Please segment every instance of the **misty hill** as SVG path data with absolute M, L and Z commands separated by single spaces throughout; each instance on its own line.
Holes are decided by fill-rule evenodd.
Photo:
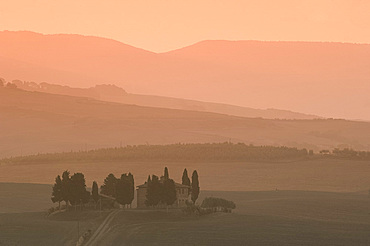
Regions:
M 308 159 L 309 153 L 307 149 L 301 149 L 284 147 L 266 146 L 260 146 L 248 145 L 241 143 L 235 144 L 226 142 L 224 143 L 185 144 L 157 145 L 131 145 L 119 148 L 110 148 L 75 152 L 53 153 L 42 154 L 27 156 L 21 156 L 5 159 L 0 159 L 0 164 L 41 163 L 68 162 L 85 162 L 89 161 L 96 162 L 108 162 L 117 161 L 121 162 L 132 161 L 165 161 L 180 162 L 189 161 L 193 162 L 222 161 L 251 161 L 262 160 L 266 161 L 297 160 L 303 160 Z
M 204 102 L 199 101 L 182 99 L 148 95 L 141 95 L 128 93 L 123 89 L 114 85 L 98 85 L 86 89 L 84 88 L 74 88 L 70 87 L 45 83 L 25 82 L 18 80 L 13 80 L 13 83 L 17 85 L 18 88 L 29 91 L 35 91 L 55 94 L 93 98 L 98 100 L 122 103 L 127 104 L 132 104 L 140 106 L 145 106 L 165 108 L 188 110 L 219 113 L 224 114 L 245 117 L 257 118 L 258 117 L 270 119 L 316 119 L 321 117 L 298 113 L 285 110 L 271 109 L 263 110 L 259 109 L 255 109 L 224 104 Z
M 174 51 L 158 54 L 140 49 L 112 40 L 101 38 L 76 35 L 43 35 L 30 32 L 5 32 L 0 32 L 0 72 L 7 80 L 18 78 L 22 80 L 41 81 L 78 87 L 90 87 L 97 84 L 115 84 L 135 94 L 147 94 L 247 106 L 253 108 L 278 108 L 335 118 L 370 119 L 369 111 L 365 109 L 370 108 L 370 100 L 367 93 L 370 89 L 368 81 L 370 74 L 370 45 L 364 44 L 305 42 L 218 41 L 205 41 Z
M 64 151 L 93 149 L 119 146 L 145 144 L 201 143 L 224 142 L 240 142 L 257 145 L 289 146 L 316 150 L 349 147 L 359 150 L 368 150 L 370 139 L 370 123 L 339 120 L 276 120 L 245 118 L 212 113 L 147 107 L 100 101 L 94 99 L 50 94 L 37 92 L 29 92 L 17 89 L 0 88 L 0 157 Z

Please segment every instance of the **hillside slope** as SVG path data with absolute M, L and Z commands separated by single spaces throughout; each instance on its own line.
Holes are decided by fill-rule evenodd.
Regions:
M 370 140 L 370 123 L 339 120 L 276 120 L 245 118 L 212 113 L 155 108 L 106 102 L 85 98 L 57 95 L 35 92 L 28 92 L 16 89 L 0 88 L 0 157 L 29 154 L 91 149 L 132 144 L 149 144 L 222 142 L 226 141 L 252 143 L 256 145 L 283 145 L 314 149 L 341 147 L 352 147 L 359 150 L 368 149 Z
M 368 81 L 370 74 L 370 45 L 364 44 L 299 42 L 222 41 L 204 41 L 185 48 L 165 53 L 158 54 L 146 51 L 112 40 L 101 38 L 76 35 L 44 35 L 28 32 L 5 32 L 0 32 L 0 61 L 1 65 L 0 74 L 9 80 L 16 78 L 23 80 L 39 81 L 81 87 L 87 87 L 102 83 L 115 84 L 137 94 L 147 94 L 231 104 L 256 108 L 278 108 L 328 117 L 352 119 L 370 119 L 370 113 L 365 109 L 370 107 L 370 100 L 367 93 L 370 89 Z
M 42 92 L 54 94 L 74 96 L 93 98 L 99 100 L 144 106 L 164 108 L 187 110 L 218 113 L 229 115 L 254 118 L 279 119 L 317 119 L 322 117 L 313 115 L 303 114 L 286 110 L 272 109 L 268 109 L 264 110 L 217 103 L 213 103 L 159 96 L 143 95 L 128 93 L 123 89 L 114 85 L 99 85 L 85 89 L 86 88 L 76 88 L 46 83 L 25 82 L 18 80 L 13 80 L 13 83 L 17 85 L 17 87 L 24 90 Z

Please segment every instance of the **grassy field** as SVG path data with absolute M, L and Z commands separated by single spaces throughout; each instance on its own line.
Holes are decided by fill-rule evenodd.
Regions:
M 217 214 L 201 217 L 187 217 L 180 213 L 172 212 L 168 214 L 164 211 L 130 211 L 120 213 L 114 221 L 111 232 L 99 242 L 99 245 L 147 245 L 151 244 L 158 245 L 368 245 L 370 241 L 370 200 L 365 194 L 296 191 L 237 192 L 219 192 L 204 191 L 201 197 L 210 196 L 224 197 L 236 201 L 238 209 L 232 214 Z
M 51 191 L 51 185 L 39 184 L 0 183 L 0 245 L 33 245 L 37 246 L 62 245 L 75 245 L 78 236 L 77 225 L 77 220 L 80 220 L 80 232 L 81 234 L 90 229 L 94 230 L 104 218 L 107 212 L 87 212 L 79 213 L 71 212 L 67 214 L 63 213 L 56 214 L 49 218 L 46 217 L 46 212 L 53 204 L 50 199 Z
M 36 212 L 45 211 L 53 205 L 50 198 L 51 191 L 52 189 L 51 185 L 39 184 L 32 184 L 10 183 L 0 183 L 0 213 L 11 213 L 32 212 Z
M 87 231 L 88 229 L 95 230 L 104 218 L 107 212 L 103 212 L 100 216 L 99 212 L 86 212 L 80 213 L 70 212 L 67 214 L 63 213 L 56 215 L 51 218 L 46 218 L 44 212 L 30 212 L 28 213 L 0 213 L 0 245 L 30 245 L 39 246 L 62 245 L 76 245 L 78 234 L 78 223 L 79 227 L 80 235 Z
M 99 241 L 99 245 L 146 245 L 150 244 L 159 245 L 370 245 L 370 199 L 367 193 L 350 193 L 307 191 L 275 191 L 201 191 L 199 202 L 207 196 L 220 197 L 232 200 L 237 203 L 237 209 L 231 214 L 214 214 L 201 217 L 187 216 L 178 211 L 172 210 L 168 213 L 161 211 L 125 210 L 121 211 L 112 222 L 109 232 Z M 99 216 L 99 212 L 86 212 L 82 214 L 74 213 L 61 213 L 48 218 L 44 217 L 46 212 L 21 212 L 35 210 L 39 205 L 40 211 L 44 210 L 47 203 L 40 197 L 50 197 L 50 185 L 42 185 L 11 184 L 1 184 L 0 202 L 6 198 L 18 213 L 10 213 L 8 208 L 0 208 L 0 245 L 74 245 L 77 238 L 77 219 L 80 219 L 80 233 L 84 232 L 88 229 L 95 230 L 99 224 L 105 218 L 106 212 Z M 40 201 L 26 197 L 34 197 L 34 193 L 39 194 Z M 15 195 L 9 196 L 10 191 Z
M 357 161 L 334 159 L 316 159 L 312 160 L 273 162 L 242 162 L 86 162 L 46 163 L 42 164 L 32 163 L 14 165 L 0 165 L 0 182 L 33 183 L 53 184 L 56 176 L 67 169 L 72 172 L 84 172 L 87 182 L 87 186 L 91 187 L 93 180 L 97 181 L 100 186 L 109 172 L 119 176 L 123 173 L 129 172 L 133 173 L 136 186 L 144 183 L 150 174 L 162 175 L 165 166 L 169 167 L 170 177 L 180 183 L 183 170 L 186 166 L 190 174 L 195 168 L 198 172 L 200 177 L 200 185 L 203 190 L 244 191 L 273 190 L 302 190 L 348 192 L 366 191 L 370 189 L 370 161 Z

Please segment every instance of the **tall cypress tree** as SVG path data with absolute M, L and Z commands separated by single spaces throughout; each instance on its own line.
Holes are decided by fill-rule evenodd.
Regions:
M 126 181 L 124 175 L 123 176 L 122 174 L 121 179 L 118 179 L 115 185 L 115 190 L 116 190 L 115 194 L 116 200 L 119 204 L 124 205 L 126 204 L 127 200 L 128 193 L 127 190 L 127 186 L 125 183 Z
M 134 179 L 133 174 L 129 173 L 127 174 L 123 174 L 121 175 L 121 179 L 118 180 L 116 186 L 116 196 L 117 202 L 118 202 L 123 205 L 130 205 L 132 202 L 134 198 Z
M 162 196 L 161 201 L 168 206 L 172 205 L 177 200 L 175 182 L 171 179 L 165 179 L 162 186 Z
M 193 201 L 194 205 L 195 203 L 198 198 L 200 191 L 199 183 L 198 174 L 196 170 L 195 169 L 192 175 L 192 183 L 191 200 Z
M 134 177 L 130 172 L 128 175 L 129 187 L 130 185 L 129 190 L 129 196 L 128 203 L 130 206 L 130 208 L 133 200 L 134 200 L 135 188 L 134 181 Z
M 188 173 L 186 167 L 183 172 L 182 180 L 182 184 L 185 185 L 189 186 L 191 185 L 190 180 L 188 176 Z
M 99 195 L 97 182 L 95 181 L 94 180 L 92 187 L 92 197 L 95 202 L 95 206 L 96 205 L 99 199 Z
M 165 167 L 164 172 L 164 178 L 165 180 L 169 179 L 169 174 L 168 169 L 169 168 Z
M 62 200 L 65 201 L 67 210 L 68 210 L 70 200 L 71 196 L 71 187 L 70 172 L 67 170 L 63 172 L 62 177 L 62 187 L 61 191 L 62 195 Z
M 60 205 L 63 200 L 62 189 L 62 181 L 60 175 L 58 175 L 55 179 L 55 184 L 53 186 L 52 196 L 51 199 L 53 203 L 58 202 L 59 204 L 59 211 L 60 209 Z
M 72 205 L 76 205 L 89 202 L 88 201 L 90 196 L 90 194 L 86 189 L 86 184 L 84 174 L 80 173 L 75 173 L 71 176 L 70 180 L 71 186 L 70 192 L 71 198 L 70 200 Z
M 152 178 L 150 182 L 148 182 L 148 184 L 146 198 L 145 204 L 148 206 L 157 206 L 159 203 L 161 199 L 161 182 L 160 184 L 159 179 L 156 175 L 152 175 Z

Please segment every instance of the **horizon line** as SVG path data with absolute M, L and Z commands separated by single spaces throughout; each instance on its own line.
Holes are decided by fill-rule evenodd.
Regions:
M 20 33 L 22 32 L 27 33 L 31 33 L 39 35 L 48 36 L 69 35 L 74 36 L 89 37 L 109 40 L 111 41 L 118 42 L 124 45 L 130 46 L 134 48 L 153 53 L 158 54 L 163 54 L 193 46 L 200 43 L 205 42 L 219 41 L 228 42 L 272 42 L 301 43 L 326 43 L 339 44 L 360 45 L 370 45 L 370 43 L 354 42 L 332 41 L 322 41 L 317 40 L 313 41 L 303 40 L 269 40 L 247 39 L 237 39 L 233 40 L 229 39 L 207 39 L 201 40 L 191 43 L 187 45 L 176 48 L 163 51 L 155 51 L 130 44 L 124 42 L 110 37 L 106 37 L 102 36 L 88 34 L 68 33 L 44 33 L 28 30 L 8 30 L 4 29 L 0 31 L 1 32 L 7 32 Z

